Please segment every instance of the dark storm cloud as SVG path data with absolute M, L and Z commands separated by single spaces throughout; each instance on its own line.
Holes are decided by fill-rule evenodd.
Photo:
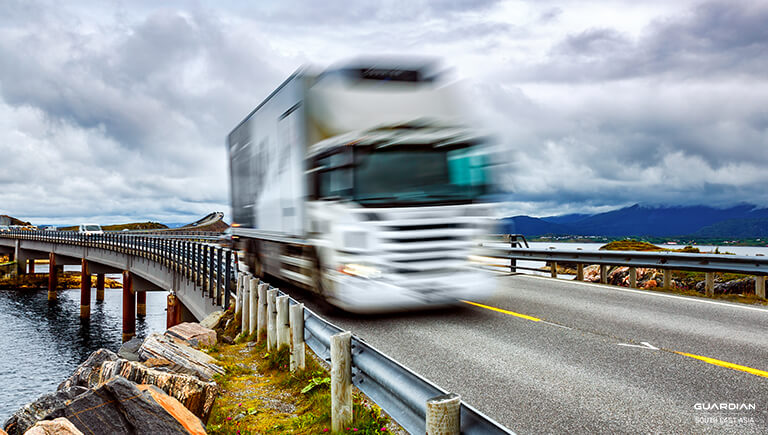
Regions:
M 539 64 L 512 72 L 518 79 L 539 81 L 561 81 L 565 82 L 613 80 L 658 75 L 668 75 L 681 78 L 697 78 L 709 76 L 721 76 L 746 75 L 763 76 L 768 67 L 768 57 L 764 55 L 768 50 L 768 4 L 761 2 L 708 2 L 693 7 L 689 14 L 679 17 L 658 19 L 647 27 L 637 39 L 632 38 L 618 29 L 606 28 L 592 28 L 570 35 L 552 47 L 547 60 Z

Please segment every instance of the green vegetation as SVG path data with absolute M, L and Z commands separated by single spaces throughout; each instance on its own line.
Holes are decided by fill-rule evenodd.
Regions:
M 0 277 L 0 289 L 21 289 L 40 290 L 48 288 L 48 281 L 49 277 L 47 273 L 36 273 L 34 274 L 13 275 L 5 277 Z M 58 289 L 73 289 L 80 288 L 81 278 L 80 272 L 64 272 L 62 276 L 61 272 L 58 277 Z M 105 277 L 105 288 L 122 288 L 122 283 Z M 96 287 L 96 275 L 91 275 L 92 287 Z
M 672 252 L 701 253 L 699 249 L 690 245 L 679 249 L 673 249 L 663 248 L 647 242 L 633 239 L 624 239 L 622 240 L 612 241 L 598 249 L 602 250 L 641 251 L 653 251 L 657 252 L 661 251 Z
M 148 221 L 148 222 L 105 225 L 101 227 L 105 231 L 122 231 L 123 229 L 134 230 L 144 230 L 165 229 L 169 229 L 166 225 L 156 222 L 152 222 Z M 59 227 L 59 230 L 64 231 L 77 231 L 79 226 L 67 226 L 65 227 Z
M 209 349 L 209 353 L 222 363 L 226 373 L 216 378 L 222 393 L 217 399 L 206 428 L 208 434 L 315 434 L 330 433 L 330 379 L 327 372 L 309 351 L 306 356 L 306 370 L 291 373 L 289 369 L 289 354 L 286 346 L 275 352 L 266 352 L 265 339 L 258 343 L 244 343 L 232 345 L 218 344 L 217 350 Z M 383 434 L 392 430 L 389 418 L 382 414 L 381 410 L 360 394 L 354 394 L 353 407 L 354 423 L 343 433 L 368 434 Z

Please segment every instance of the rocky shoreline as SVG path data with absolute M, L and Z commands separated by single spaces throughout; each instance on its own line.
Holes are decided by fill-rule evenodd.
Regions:
M 77 434 L 92 433 L 115 434 L 205 434 L 205 426 L 220 390 L 213 376 L 224 374 L 224 370 L 213 357 L 195 348 L 199 346 L 213 346 L 217 341 L 217 333 L 213 330 L 224 313 L 216 312 L 200 323 L 182 323 L 166 330 L 163 334 L 153 333 L 143 340 L 134 339 L 124 344 L 117 354 L 105 348 L 97 350 L 51 393 L 46 394 L 15 412 L 4 424 L 0 434 L 18 435 L 27 434 Z

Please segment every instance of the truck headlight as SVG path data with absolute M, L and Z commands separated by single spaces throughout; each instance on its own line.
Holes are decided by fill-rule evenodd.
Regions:
M 347 264 L 343 264 L 339 269 L 340 272 L 347 275 L 355 276 L 368 279 L 373 279 L 381 277 L 381 271 L 376 267 L 353 263 L 349 263 Z

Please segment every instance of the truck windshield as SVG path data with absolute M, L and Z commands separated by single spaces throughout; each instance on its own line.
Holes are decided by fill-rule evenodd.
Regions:
M 445 149 L 408 145 L 376 149 L 359 148 L 355 150 L 353 164 L 343 164 L 350 161 L 341 154 L 326 158 L 329 170 L 319 177 L 320 196 L 330 198 L 351 199 L 364 205 L 391 203 L 463 203 L 470 202 L 486 192 L 485 157 L 478 148 Z
M 101 227 L 97 225 L 85 225 L 85 231 L 101 231 Z

